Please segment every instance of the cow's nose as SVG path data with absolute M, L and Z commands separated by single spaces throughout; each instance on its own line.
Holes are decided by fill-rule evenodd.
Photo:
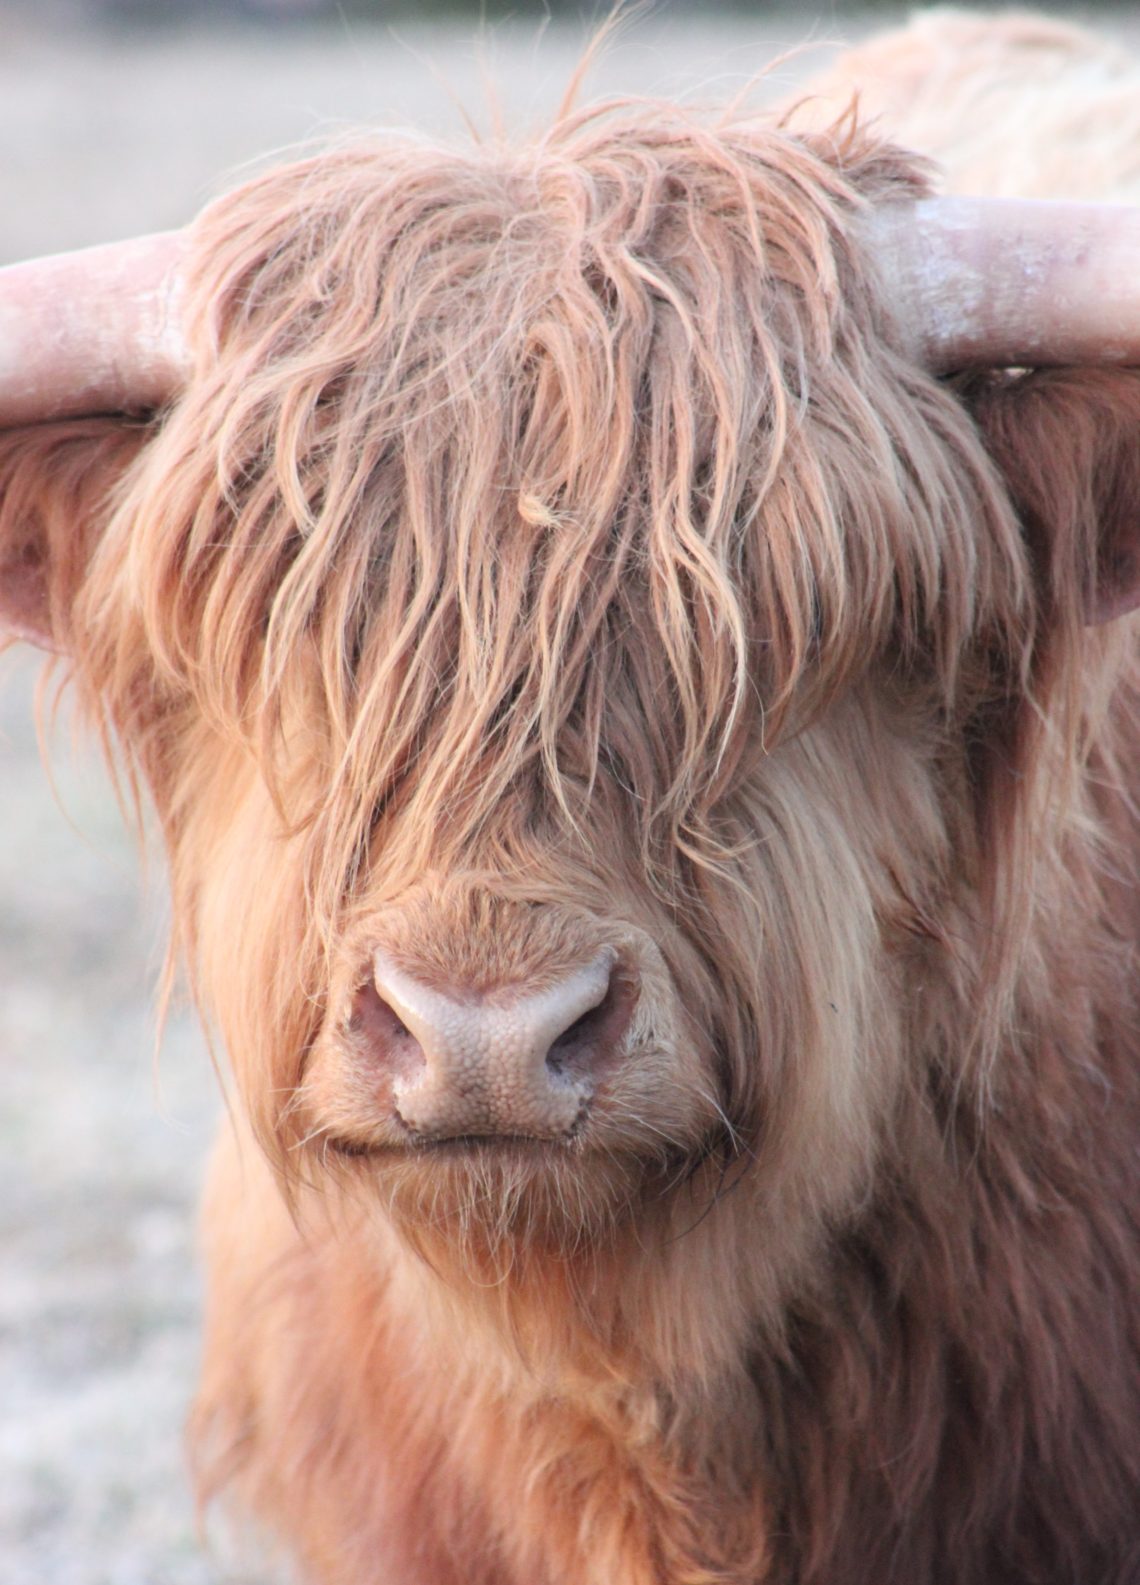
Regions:
M 539 988 L 507 985 L 471 990 L 433 985 L 403 970 L 382 952 L 375 955 L 373 981 L 357 998 L 355 1024 L 366 1039 L 369 1055 L 390 1079 L 396 1113 L 413 1135 L 434 1140 L 494 1136 L 551 1139 L 567 1136 L 581 1119 L 601 1075 L 620 1053 L 637 994 L 631 978 L 619 969 L 613 952 L 605 950 L 590 963 Z

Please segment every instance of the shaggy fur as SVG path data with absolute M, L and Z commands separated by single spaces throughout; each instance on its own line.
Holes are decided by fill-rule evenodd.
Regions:
M 243 1107 L 221 1142 L 206 1206 L 212 1301 L 194 1441 L 204 1495 L 224 1490 L 283 1537 L 319 1585 L 932 1585 L 949 1581 L 1122 1585 L 1140 1578 L 1136 1177 L 1137 812 L 1127 790 L 1139 732 L 1134 622 L 1089 625 L 1133 598 L 1140 375 L 1081 370 L 936 383 L 905 360 L 859 234 L 865 207 L 925 191 L 927 170 L 849 114 L 820 131 L 791 131 L 738 109 L 712 122 L 665 105 L 563 113 L 535 144 L 450 150 L 393 138 L 275 171 L 209 209 L 195 228 L 189 315 L 196 374 L 182 398 L 144 430 L 93 420 L 0 439 L 0 567 L 18 568 L 8 618 L 67 647 L 84 704 L 157 806 L 171 863 L 177 951 L 231 1058 Z M 352 1033 L 351 1001 L 377 943 L 427 979 L 542 983 L 602 942 L 635 964 L 640 998 L 625 1057 L 575 1143 L 376 1152 L 376 1096 Z M 1026 53 L 1014 28 L 999 55 L 1011 77 Z
M 1131 204 L 1140 200 L 1140 142 L 1136 104 L 1137 66 L 1131 52 L 1056 18 L 1013 12 L 997 18 L 938 7 L 917 16 L 910 26 L 853 50 L 811 84 L 807 119 L 820 126 L 849 106 L 854 87 L 862 119 L 875 118 L 913 147 L 935 156 L 945 168 L 945 191 L 1003 196 L 1090 199 L 1099 196 Z

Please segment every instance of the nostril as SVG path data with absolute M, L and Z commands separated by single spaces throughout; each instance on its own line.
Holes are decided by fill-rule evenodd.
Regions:
M 602 999 L 579 1015 L 551 1044 L 546 1056 L 546 1067 L 557 1075 L 570 1074 L 579 1075 L 589 1071 L 595 1074 L 605 1066 L 607 1059 L 616 1056 L 629 1026 L 636 998 L 636 986 L 625 972 L 616 968 L 611 974 Z
M 596 1046 L 604 1015 L 605 1002 L 583 1014 L 553 1042 L 546 1056 L 547 1066 L 557 1073 L 561 1073 L 569 1066 L 579 1066 L 583 1057 Z
M 381 1061 L 393 1071 L 406 1073 L 423 1067 L 424 1057 L 419 1042 L 396 1011 L 382 995 L 374 983 L 369 981 L 361 985 L 354 996 L 348 1020 L 348 1031 L 359 1040 L 370 1056 Z
M 554 1041 L 546 1059 L 553 1064 L 557 1063 L 561 1053 L 589 1039 L 596 1030 L 601 1010 L 600 1006 L 582 1015 Z

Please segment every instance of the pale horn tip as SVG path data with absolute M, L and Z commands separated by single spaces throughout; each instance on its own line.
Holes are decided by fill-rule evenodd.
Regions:
M 0 428 L 90 414 L 144 412 L 161 406 L 179 392 L 188 375 L 188 357 L 181 319 L 185 232 L 172 231 L 19 263 L 0 270 Z

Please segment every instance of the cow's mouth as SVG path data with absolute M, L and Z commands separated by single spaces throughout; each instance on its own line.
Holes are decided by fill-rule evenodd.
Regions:
M 399 1141 L 373 1142 L 330 1136 L 324 1142 L 326 1147 L 337 1155 L 350 1159 L 396 1159 L 420 1156 L 444 1156 L 456 1159 L 485 1153 L 497 1156 L 508 1153 L 539 1159 L 574 1142 L 578 1134 L 576 1129 L 558 1138 L 542 1138 L 530 1135 L 505 1133 L 469 1134 L 433 1138 L 407 1131 Z
M 440 1273 L 446 1273 L 466 1291 L 474 1277 L 478 1285 L 517 1284 L 551 1271 L 544 1263 L 551 1256 L 562 1270 L 625 1247 L 627 1235 L 639 1245 L 689 1236 L 736 1185 L 741 1158 L 726 1159 L 725 1139 L 712 1134 L 657 1154 L 577 1146 L 519 1135 L 485 1133 L 400 1143 L 329 1136 L 327 1164 L 334 1172 L 338 1162 L 348 1175 L 344 1186 L 366 1215 L 376 1215 Z
M 665 1151 L 632 1150 L 627 1153 L 606 1149 L 593 1153 L 579 1132 L 554 1138 L 512 1133 L 476 1133 L 432 1138 L 406 1133 L 401 1139 L 355 1140 L 342 1135 L 326 1135 L 322 1148 L 344 1162 L 375 1166 L 377 1171 L 440 1167 L 459 1174 L 458 1183 L 471 1171 L 490 1170 L 525 1173 L 529 1182 L 598 1170 L 608 1176 L 611 1170 L 626 1181 L 638 1180 L 651 1197 L 663 1197 L 698 1178 L 706 1167 L 720 1174 L 722 1190 L 735 1165 L 746 1165 L 751 1152 L 742 1152 L 731 1131 L 717 1123 L 695 1140 L 679 1141 Z

